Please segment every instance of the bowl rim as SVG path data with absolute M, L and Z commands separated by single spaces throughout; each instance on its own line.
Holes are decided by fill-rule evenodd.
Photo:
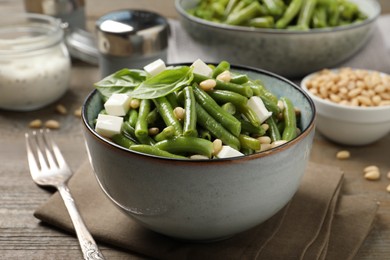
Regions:
M 353 24 L 328 28 L 312 29 L 305 31 L 300 31 L 280 29 L 273 29 L 259 28 L 240 26 L 236 26 L 216 23 L 205 20 L 188 14 L 184 9 L 181 4 L 184 0 L 175 0 L 175 7 L 178 13 L 184 18 L 192 22 L 200 24 L 211 28 L 229 31 L 246 32 L 256 33 L 263 34 L 302 35 L 306 35 L 313 34 L 341 32 L 355 28 L 363 27 L 377 20 L 381 12 L 381 6 L 377 0 L 370 0 L 369 2 L 373 5 L 377 12 L 372 16 L 361 22 Z
M 300 85 L 301 87 L 314 101 L 324 105 L 329 106 L 335 109 L 343 109 L 349 111 L 354 111 L 367 112 L 369 111 L 374 112 L 385 111 L 390 109 L 390 106 L 386 105 L 387 106 L 372 106 L 368 107 L 354 106 L 350 106 L 342 104 L 339 104 L 319 97 L 311 93 L 308 89 L 306 84 L 311 78 L 315 76 L 321 72 L 321 70 L 309 74 L 304 77 L 301 81 Z M 353 70 L 364 70 L 370 72 L 377 72 L 381 74 L 379 75 L 385 75 L 390 77 L 390 75 L 381 71 L 366 69 L 347 67 L 352 69 Z M 334 72 L 336 72 L 343 68 L 334 68 L 330 69 L 327 69 Z
M 170 162 L 190 164 L 191 163 L 198 163 L 198 164 L 207 162 L 208 164 L 213 163 L 225 163 L 229 161 L 234 162 L 238 162 L 251 160 L 263 157 L 283 151 L 303 140 L 306 137 L 313 131 L 315 130 L 315 121 L 317 114 L 315 105 L 309 94 L 293 82 L 277 74 L 261 69 L 248 66 L 230 64 L 232 69 L 251 71 L 262 74 L 275 78 L 288 84 L 301 94 L 307 101 L 312 112 L 312 116 L 309 121 L 307 126 L 297 137 L 292 140 L 278 146 L 262 152 L 246 155 L 228 158 L 204 159 L 200 159 L 194 160 L 186 159 L 170 158 L 142 153 L 125 148 L 98 134 L 90 125 L 87 118 L 87 107 L 94 95 L 99 93 L 96 88 L 90 92 L 85 99 L 82 106 L 82 111 L 81 115 L 82 119 L 82 124 L 90 135 L 92 137 L 102 144 L 118 152 L 124 152 L 136 156 L 140 156 L 143 158 L 155 159 Z M 167 64 L 167 66 L 189 66 L 192 64 L 184 62 L 182 63 L 175 63 Z M 204 62 L 208 64 L 218 65 L 212 62 Z

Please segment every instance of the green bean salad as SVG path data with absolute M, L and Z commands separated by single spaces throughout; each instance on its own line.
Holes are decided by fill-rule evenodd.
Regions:
M 93 123 L 97 133 L 121 146 L 131 150 L 147 154 L 171 158 L 186 159 L 201 159 L 226 158 L 253 154 L 267 150 L 287 142 L 295 138 L 300 132 L 298 125 L 300 114 L 288 97 L 278 97 L 269 91 L 260 80 L 250 78 L 245 74 L 234 72 L 227 61 L 222 61 L 216 65 L 207 64 L 199 59 L 189 66 L 173 66 L 167 67 L 162 60 L 157 60 L 146 66 L 141 70 L 125 68 L 110 75 L 95 84 L 96 88 L 101 96 L 104 107 Z
M 231 25 L 261 28 L 298 30 L 306 30 L 314 28 L 321 28 L 341 26 L 365 20 L 367 17 L 359 8 L 355 3 L 347 0 L 201 0 L 196 7 L 188 11 L 188 13 L 205 20 Z

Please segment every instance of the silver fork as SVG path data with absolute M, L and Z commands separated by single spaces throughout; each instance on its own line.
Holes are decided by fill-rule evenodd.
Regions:
M 38 132 L 35 131 L 31 134 L 25 133 L 28 162 L 32 178 L 34 182 L 41 186 L 52 186 L 57 188 L 65 204 L 71 218 L 82 250 L 84 259 L 104 259 L 104 258 L 92 236 L 87 229 L 80 215 L 70 192 L 67 185 L 68 180 L 73 175 L 58 147 L 52 139 L 48 129 L 44 130 L 43 129 Z

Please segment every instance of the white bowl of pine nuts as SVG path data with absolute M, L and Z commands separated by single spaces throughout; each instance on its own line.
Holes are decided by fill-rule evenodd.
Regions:
M 360 69 L 344 68 L 330 70 L 326 69 L 306 76 L 301 83 L 302 88 L 308 93 L 313 100 L 317 110 L 317 128 L 324 136 L 333 141 L 341 144 L 350 145 L 366 145 L 379 140 L 390 132 L 390 75 L 375 71 Z

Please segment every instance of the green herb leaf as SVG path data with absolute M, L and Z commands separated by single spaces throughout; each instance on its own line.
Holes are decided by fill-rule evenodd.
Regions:
M 102 94 L 105 99 L 108 99 L 112 94 L 117 93 L 124 93 L 128 94 L 134 90 L 137 87 L 145 80 L 147 76 L 146 72 L 142 70 L 128 69 L 122 69 L 106 77 L 100 81 L 94 84 L 98 91 Z
M 160 97 L 165 96 L 185 86 L 190 84 L 193 78 L 192 68 L 187 66 L 182 66 L 180 67 L 173 67 L 175 68 L 165 70 L 157 75 L 147 79 L 138 86 L 130 95 L 130 96 L 134 98 L 145 99 L 152 99 Z

